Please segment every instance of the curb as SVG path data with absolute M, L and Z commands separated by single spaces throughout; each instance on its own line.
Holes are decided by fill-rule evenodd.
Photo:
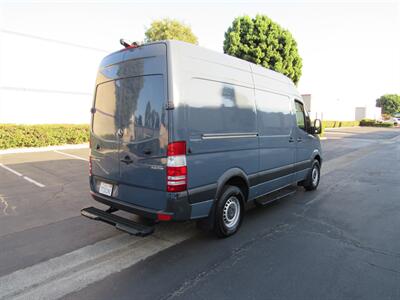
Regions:
M 17 148 L 15 148 L 0 150 L 0 155 L 5 154 L 29 153 L 41 152 L 45 152 L 57 150 L 79 149 L 89 148 L 89 146 L 88 142 L 84 144 L 74 144 L 58 145 L 54 146 L 38 147 Z
M 324 128 L 324 130 L 333 131 L 339 130 L 342 129 L 357 128 L 363 127 L 361 126 L 350 126 L 346 127 L 342 126 L 344 127 L 332 127 Z

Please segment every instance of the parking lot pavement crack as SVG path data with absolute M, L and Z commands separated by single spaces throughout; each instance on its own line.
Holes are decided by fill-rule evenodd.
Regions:
M 53 200 L 57 199 L 60 195 L 64 193 L 65 187 L 67 184 L 61 184 L 61 186 L 60 190 L 54 193 L 52 199 L 53 197 Z
M 384 267 L 380 265 L 375 264 L 368 261 L 366 261 L 367 264 L 375 268 L 385 271 L 397 274 L 400 274 L 400 271 L 395 269 Z
M 2 207 L 2 211 L 5 216 L 7 216 L 9 215 L 8 210 L 11 209 L 14 213 L 16 208 L 15 206 L 10 206 L 10 205 L 6 199 L 6 197 L 0 194 L 0 205 L 5 207 Z
M 61 184 L 61 188 L 53 193 L 53 195 L 43 202 L 39 207 L 40 208 L 46 206 L 50 201 L 54 201 L 58 199 L 60 195 L 62 195 L 65 191 L 65 186 L 69 185 L 68 184 L 68 183 L 64 184 Z
M 353 237 L 349 236 L 344 230 L 332 224 L 323 221 L 298 214 L 292 214 L 295 216 L 303 219 L 311 223 L 320 225 L 323 228 L 329 229 L 325 231 L 323 230 L 317 230 L 316 231 L 317 227 L 313 227 L 314 230 L 302 230 L 305 232 L 312 234 L 316 234 L 323 235 L 331 239 L 337 240 L 345 244 L 349 245 L 353 247 L 373 254 L 377 254 L 390 257 L 396 258 L 400 258 L 400 253 L 393 252 L 386 250 L 364 245 L 359 241 Z
M 278 234 L 286 233 L 290 231 L 293 226 L 286 223 L 278 224 L 275 226 L 256 235 L 251 239 L 242 244 L 238 247 L 232 250 L 229 255 L 227 255 L 221 260 L 215 263 L 205 271 L 199 273 L 194 277 L 185 281 L 176 289 L 164 297 L 161 297 L 160 300 L 168 300 L 177 297 L 182 296 L 186 292 L 195 287 L 200 283 L 205 281 L 208 277 L 221 271 L 229 268 L 233 266 L 244 257 L 247 251 L 263 240 L 267 239 L 272 240 L 276 239 Z
M 7 210 L 9 205 L 8 203 L 2 195 L 0 195 L 0 203 L 5 206 L 4 207 L 3 210 L 2 208 L 3 214 L 7 216 L 8 215 Z

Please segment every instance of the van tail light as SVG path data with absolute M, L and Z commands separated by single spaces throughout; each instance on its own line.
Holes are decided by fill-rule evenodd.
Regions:
M 89 176 L 92 176 L 92 158 L 93 157 L 89 156 Z
M 160 213 L 157 214 L 157 219 L 160 221 L 170 221 L 172 218 L 172 216 L 168 214 Z
M 168 148 L 167 153 L 168 156 L 167 161 L 167 192 L 179 192 L 187 190 L 187 175 L 186 152 L 186 142 L 181 141 L 168 144 Z

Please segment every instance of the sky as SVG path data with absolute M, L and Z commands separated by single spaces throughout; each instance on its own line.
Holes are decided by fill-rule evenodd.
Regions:
M 299 52 L 303 60 L 303 73 L 298 86 L 301 94 L 310 93 L 328 105 L 348 104 L 359 106 L 374 103 L 379 96 L 386 93 L 400 93 L 400 1 L 232 1 L 68 1 L 1 1 L 2 11 L 0 18 L 0 28 L 2 29 L 103 50 L 104 54 L 120 49 L 119 40 L 122 37 L 132 40 L 143 40 L 146 27 L 154 20 L 166 17 L 175 18 L 189 25 L 199 40 L 199 45 L 222 53 L 224 33 L 236 16 L 264 14 L 291 32 L 298 44 Z

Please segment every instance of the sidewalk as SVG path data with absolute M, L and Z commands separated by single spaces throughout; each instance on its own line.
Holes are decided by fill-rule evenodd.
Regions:
M 26 153 L 41 152 L 45 152 L 57 150 L 79 149 L 88 148 L 89 144 L 87 143 L 83 143 L 85 144 L 75 144 L 59 145 L 53 146 L 39 147 L 19 148 L 15 148 L 0 150 L 0 155 L 5 154 Z

